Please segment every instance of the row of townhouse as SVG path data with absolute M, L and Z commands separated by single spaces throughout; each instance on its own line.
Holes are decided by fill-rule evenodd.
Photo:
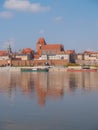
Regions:
M 76 63 L 77 63 L 81 65 L 86 64 L 94 65 L 98 65 L 98 52 L 89 51 L 85 51 L 82 53 L 78 53 L 76 54 L 75 50 L 64 50 L 64 46 L 61 44 L 47 44 L 44 38 L 39 38 L 36 44 L 36 50 L 32 50 L 31 48 L 26 48 L 21 51 L 22 52 L 13 52 L 13 54 L 10 46 L 9 44 L 9 47 L 6 49 L 8 50 L 0 51 L 0 61 L 7 61 L 7 63 L 11 60 L 34 60 L 36 61 L 40 60 L 38 61 L 45 60 L 66 60 L 68 64 L 69 62 Z
M 40 60 L 38 61 L 45 60 L 66 60 L 66 63 L 73 62 L 75 62 L 75 59 L 76 55 L 75 50 L 66 50 L 65 52 L 64 47 L 62 44 L 47 44 L 45 40 L 43 39 L 45 38 L 39 38 L 36 44 L 36 49 L 35 51 L 30 48 L 25 48 L 21 51 L 17 52 L 13 52 L 13 54 L 10 46 L 10 44 L 7 50 L 5 51 L 0 51 L 0 61 L 5 61 L 9 62 L 11 60 L 18 60 L 22 61 L 31 60 L 36 61 Z
M 94 65 L 98 65 L 98 52 L 90 51 L 85 51 L 82 53 L 78 53 L 76 58 L 76 62 L 80 64 Z

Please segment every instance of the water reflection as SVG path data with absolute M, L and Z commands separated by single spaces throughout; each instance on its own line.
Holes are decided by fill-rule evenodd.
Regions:
M 32 97 L 35 92 L 37 97 L 38 102 L 40 105 L 44 105 L 48 97 L 49 98 L 61 98 L 64 94 L 65 93 L 74 93 L 77 89 L 81 89 L 85 91 L 97 91 L 98 89 L 98 83 L 97 81 L 98 73 L 91 73 L 87 72 L 85 73 L 77 72 L 79 73 L 63 72 L 59 72 L 41 73 L 26 73 L 14 72 L 10 73 L 5 72 L 1 72 L 0 75 L 0 92 L 3 93 L 7 93 L 10 98 L 18 91 L 22 92 L 22 93 Z

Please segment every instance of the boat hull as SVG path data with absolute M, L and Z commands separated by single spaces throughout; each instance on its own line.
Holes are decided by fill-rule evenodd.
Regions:
M 48 72 L 49 70 L 47 68 L 43 69 L 38 69 L 26 68 L 21 68 L 21 72 Z
M 97 72 L 97 69 L 67 69 L 68 72 Z

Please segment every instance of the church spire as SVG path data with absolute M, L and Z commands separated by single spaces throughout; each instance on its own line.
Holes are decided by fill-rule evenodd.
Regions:
M 12 53 L 11 47 L 10 44 L 9 44 L 7 49 L 9 54 Z

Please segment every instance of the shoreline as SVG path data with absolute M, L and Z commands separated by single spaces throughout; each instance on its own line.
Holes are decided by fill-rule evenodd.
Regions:
M 76 66 L 71 68 L 71 66 L 66 68 L 66 67 L 57 67 L 57 66 L 48 67 L 48 66 L 35 66 L 35 67 L 30 67 L 28 66 L 28 67 L 12 67 L 12 66 L 0 67 L 0 72 L 4 72 L 5 71 L 6 72 L 6 71 L 9 71 L 9 72 L 21 72 L 21 70 L 22 68 L 48 68 L 49 69 L 49 72 L 68 72 L 68 70 L 72 70 L 72 72 L 79 72 L 79 70 L 81 70 L 81 68 L 78 68 Z M 90 69 L 96 69 L 98 73 L 98 68 L 92 67 Z M 80 72 L 86 72 L 86 71 L 80 71 Z M 87 71 L 87 72 L 91 72 L 91 71 Z M 73 71 L 73 70 L 75 70 Z M 70 71 L 71 72 L 71 71 Z

